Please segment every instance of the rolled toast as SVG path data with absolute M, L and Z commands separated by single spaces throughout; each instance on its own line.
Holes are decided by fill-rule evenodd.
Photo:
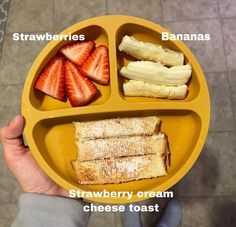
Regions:
M 78 152 L 78 159 L 81 161 L 86 161 L 98 159 L 111 158 L 117 158 L 122 157 L 142 155 L 149 154 L 160 154 L 166 146 L 166 140 L 164 134 L 158 133 L 160 134 L 155 134 L 151 136 L 142 136 L 120 137 L 116 137 L 104 139 L 88 140 L 76 140 L 76 144 Z
M 101 121 L 79 122 L 74 122 L 75 130 L 75 141 L 78 152 L 77 159 L 71 162 L 80 184 L 108 184 L 119 183 L 147 178 L 157 177 L 167 175 L 166 165 L 167 149 L 167 141 L 165 135 L 159 132 L 159 127 L 160 121 L 158 117 L 154 116 L 150 117 L 126 118 L 99 120 Z
M 166 167 L 165 162 L 165 157 L 164 153 L 162 154 L 147 155 L 127 157 L 96 160 L 81 162 L 78 160 L 72 162 L 73 167 L 78 178 L 79 184 L 105 184 L 120 183 L 129 181 L 162 176 L 167 175 Z
M 154 115 L 149 117 L 144 117 L 124 118 L 108 119 L 95 121 L 81 122 L 74 122 L 75 130 L 75 139 L 91 139 L 106 138 L 115 137 L 132 136 L 151 135 L 159 131 L 159 127 L 160 119 Z

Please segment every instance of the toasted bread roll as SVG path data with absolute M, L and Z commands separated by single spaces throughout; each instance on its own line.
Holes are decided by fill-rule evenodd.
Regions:
M 72 161 L 72 165 L 78 178 L 79 184 L 107 184 L 120 183 L 129 181 L 162 176 L 167 175 L 166 166 L 167 141 L 165 135 L 159 132 L 159 127 L 160 121 L 158 117 L 154 116 L 150 117 L 128 118 L 110 119 L 97 121 L 83 122 L 75 122 L 75 141 L 78 152 L 77 160 Z
M 108 119 L 96 121 L 80 122 L 74 122 L 75 130 L 75 136 L 76 140 L 79 139 L 91 139 L 104 138 L 117 137 L 130 136 L 147 135 L 151 135 L 158 132 L 159 128 L 159 124 L 160 122 L 159 118 L 155 116 L 145 117 L 123 118 Z
M 114 159 L 114 158 L 109 159 L 97 160 L 82 162 L 78 160 L 72 162 L 73 167 L 78 178 L 79 184 L 105 184 L 120 183 L 129 181 L 162 176 L 167 175 L 165 161 L 165 151 L 163 151 L 163 154 L 148 155 L 140 156 L 126 157 Z
M 164 134 L 156 134 L 152 136 L 138 136 L 110 138 L 105 139 L 87 140 L 77 140 L 76 142 L 78 153 L 78 159 L 81 161 L 85 161 L 98 159 L 111 158 L 117 158 L 127 156 L 133 156 L 149 154 L 159 154 L 163 151 L 166 146 L 166 140 Z

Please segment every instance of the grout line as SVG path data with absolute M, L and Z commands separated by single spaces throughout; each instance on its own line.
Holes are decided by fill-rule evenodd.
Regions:
M 24 82 L 20 83 L 1 83 L 0 81 L 0 86 L 13 86 L 20 85 L 24 85 Z
M 227 69 L 226 71 L 228 72 L 228 67 L 226 55 L 225 46 L 224 33 L 223 35 L 222 21 L 220 17 L 219 19 L 220 27 L 222 39 L 223 48 L 224 54 L 225 59 L 224 60 L 225 65 Z M 219 10 L 219 5 L 217 0 L 217 5 L 218 15 L 220 13 Z
M 228 17 L 218 17 L 221 19 L 236 19 L 236 16 L 230 16 Z
M 114 213 L 114 226 L 117 227 L 116 218 L 116 213 L 112 212 Z
M 53 29 L 54 30 L 53 28 L 52 31 L 46 30 L 48 31 L 43 30 L 45 31 L 41 30 L 43 31 L 31 31 L 25 32 L 19 31 L 21 32 L 17 31 L 11 32 L 4 34 L 8 36 L 11 35 L 11 36 L 15 33 L 31 34 L 45 33 L 49 33 L 53 34 L 54 33 Z
M 117 213 L 114 212 L 114 215 L 115 227 L 118 227 L 117 222 L 118 222 L 117 218 L 118 220 Z
M 8 4 L 10 4 L 8 6 L 6 19 L 4 29 L 3 39 L 0 50 L 0 62 L 3 57 L 2 52 L 3 54 L 3 48 L 5 40 L 5 37 L 7 34 L 6 30 L 7 32 L 7 24 L 10 10 L 11 2 L 11 0 L 9 0 Z
M 207 195 L 205 196 L 180 196 L 179 199 L 204 199 L 208 198 L 212 199 L 219 198 L 236 198 L 236 196 L 234 195 L 214 195 L 216 196 L 212 195 Z
M 205 74 L 218 73 L 227 73 L 227 70 L 217 71 L 205 71 L 203 70 L 204 75 Z M 193 52 L 193 51 L 192 50 L 192 52 Z
M 206 21 L 214 20 L 218 20 L 221 18 L 217 17 L 214 17 L 210 18 L 205 18 L 197 19 L 199 18 L 193 19 L 186 19 L 188 18 L 181 20 L 175 20 L 163 21 L 166 23 L 171 23 L 186 22 L 202 22 L 203 20 Z
M 18 204 L 17 200 L 16 202 L 3 202 L 4 205 L 17 205 Z M 1 205 L 2 205 L 2 204 L 1 203 Z
M 108 0 L 105 0 L 105 5 L 106 15 L 108 15 Z
M 209 130 L 208 133 L 208 134 L 212 134 L 223 133 L 230 133 L 235 132 L 235 129 L 231 130 L 212 130 L 214 131 Z
M 236 110 L 236 106 L 234 106 L 234 100 L 233 93 L 231 87 L 231 86 L 229 86 L 229 90 L 231 99 L 231 103 L 233 114 L 233 119 L 235 122 L 234 127 L 236 131 L 236 112 L 234 111 L 234 107 Z M 228 73 L 229 85 L 231 84 L 231 82 L 230 78 L 232 77 L 232 73 L 234 70 L 231 71 L 231 69 Z
M 117 226 L 116 223 L 116 217 L 114 212 L 112 212 L 113 215 L 112 220 L 113 218 L 113 223 L 115 227 Z
M 227 54 L 225 44 L 224 34 L 223 30 L 223 26 L 222 24 L 224 19 L 221 18 L 219 19 L 221 32 L 223 44 L 223 50 L 225 58 L 225 64 L 227 69 L 227 73 L 226 77 L 228 86 L 229 87 L 230 99 L 230 106 L 232 110 L 233 119 L 236 119 L 236 115 L 234 111 L 233 100 L 232 91 L 230 83 L 230 78 L 229 80 L 230 75 L 230 72 L 228 63 L 227 58 Z M 219 15 L 220 15 L 220 10 L 219 3 L 217 0 L 217 7 Z M 236 131 L 236 124 L 234 124 L 234 128 Z
M 164 25 L 164 12 L 163 11 L 164 9 L 162 0 L 160 0 L 161 16 L 161 21 L 163 27 Z
M 54 21 L 55 15 L 55 0 L 52 0 L 52 19 L 53 29 L 53 33 L 55 33 L 55 19 Z
M 220 20 L 221 18 L 220 7 L 219 2 L 220 1 L 216 0 L 217 9 Z

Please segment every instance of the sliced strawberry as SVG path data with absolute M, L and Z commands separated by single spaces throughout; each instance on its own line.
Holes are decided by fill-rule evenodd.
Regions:
M 60 52 L 64 54 L 67 58 L 76 64 L 80 66 L 83 64 L 88 57 L 90 53 L 94 47 L 95 46 L 94 42 L 90 41 L 84 41 L 82 42 L 78 41 L 80 42 L 75 42 L 71 44 L 68 44 L 64 46 L 60 49 Z
M 37 89 L 43 92 L 52 97 L 62 101 L 65 101 L 66 96 L 65 95 L 65 88 L 64 83 L 65 79 L 64 74 L 64 57 L 61 55 L 57 55 L 53 57 L 43 69 L 39 76 L 38 77 L 34 86 Z
M 86 77 L 82 74 L 77 66 L 68 60 L 65 63 L 65 81 L 66 91 L 68 98 L 70 102 L 73 107 L 78 106 L 86 105 L 88 103 L 94 98 L 97 92 L 97 89 L 93 83 Z
M 88 58 L 83 65 L 81 69 L 84 74 L 88 77 L 101 84 L 108 84 L 109 82 L 109 68 L 108 51 L 107 47 L 103 45 L 101 45 L 97 47 Z

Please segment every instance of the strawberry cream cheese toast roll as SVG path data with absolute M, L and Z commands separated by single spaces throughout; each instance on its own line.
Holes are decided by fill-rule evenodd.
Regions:
M 78 122 L 74 122 L 75 130 L 75 136 L 76 140 L 79 139 L 93 139 L 104 138 L 117 137 L 130 136 L 151 135 L 159 132 L 159 128 L 160 120 L 158 117 L 154 116 L 149 117 L 144 117 L 124 118 L 120 118 L 100 120 L 96 121 Z

